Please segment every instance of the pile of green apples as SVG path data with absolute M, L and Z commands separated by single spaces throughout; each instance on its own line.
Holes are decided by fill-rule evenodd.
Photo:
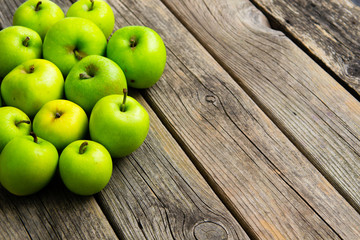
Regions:
M 72 4 L 65 16 L 61 8 L 50 0 L 28 0 L 18 7 L 13 16 L 13 25 L 0 31 L 0 153 L 0 184 L 12 194 L 23 196 L 36 193 L 47 185 L 57 172 L 68 189 L 78 195 L 92 195 L 102 190 L 108 183 L 112 175 L 113 159 L 128 155 L 141 146 L 147 136 L 150 122 L 148 113 L 140 103 L 128 95 L 128 87 L 142 89 L 151 87 L 159 80 L 163 73 L 166 61 L 166 50 L 163 40 L 154 30 L 144 26 L 126 26 L 113 32 L 115 23 L 114 13 L 106 1 L 98 0 L 80 0 Z

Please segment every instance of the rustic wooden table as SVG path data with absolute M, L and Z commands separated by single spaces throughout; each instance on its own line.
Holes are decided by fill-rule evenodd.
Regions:
M 200 240 L 243 239 L 360 239 L 360 9 L 358 0 L 178 0 L 149 0 L 143 1 L 109 0 L 116 17 L 116 29 L 128 25 L 143 25 L 153 28 L 162 36 L 167 48 L 168 58 L 164 75 L 156 85 L 144 91 L 130 93 L 146 107 L 151 117 L 151 127 L 147 138 L 142 147 L 129 156 L 121 159 L 114 159 L 114 169 L 111 181 L 103 191 L 92 197 L 81 197 L 68 192 L 57 176 L 43 191 L 28 197 L 15 197 L 0 187 L 0 239 L 196 239 Z M 3 29 L 11 25 L 13 12 L 24 0 L 0 0 L 0 25 Z M 55 0 L 66 13 L 72 1 Z

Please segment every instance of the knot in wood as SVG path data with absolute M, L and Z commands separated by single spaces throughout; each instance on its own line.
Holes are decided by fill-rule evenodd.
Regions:
M 354 61 L 352 62 L 348 65 L 347 72 L 350 76 L 356 77 L 360 77 L 360 61 Z
M 213 95 L 206 95 L 205 99 L 207 102 L 214 103 L 216 102 L 216 97 Z
M 216 223 L 212 222 L 202 222 L 198 224 L 197 224 L 194 229 L 194 235 L 195 239 L 200 240 L 226 240 L 228 239 L 228 235 L 225 229 L 220 225 Z

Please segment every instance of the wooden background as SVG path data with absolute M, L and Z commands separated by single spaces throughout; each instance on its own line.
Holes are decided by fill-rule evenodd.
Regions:
M 141 1 L 123 0 L 109 2 L 115 14 L 116 22 L 115 30 L 125 25 L 145 25 L 157 31 L 166 43 L 168 57 L 165 71 L 159 82 L 150 89 L 139 91 L 131 90 L 130 94 L 140 101 L 149 112 L 151 121 L 149 134 L 144 144 L 130 156 L 114 160 L 114 172 L 109 185 L 100 193 L 91 197 L 79 197 L 67 191 L 58 177 L 40 193 L 24 198 L 15 197 L 0 188 L 0 238 L 5 239 L 88 239 L 336 239 L 357 239 L 360 235 L 360 114 L 359 93 L 360 89 L 359 58 L 359 6 L 348 0 L 289 1 L 279 0 L 206 0 L 151 0 Z M 23 1 L 0 1 L 0 27 L 4 28 L 11 25 L 13 12 Z M 66 13 L 71 1 L 55 1 Z

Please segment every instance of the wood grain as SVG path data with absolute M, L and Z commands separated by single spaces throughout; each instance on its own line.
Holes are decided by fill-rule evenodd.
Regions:
M 97 196 L 109 219 L 115 227 L 116 233 L 124 239 L 235 239 L 249 239 L 240 225 L 212 191 L 209 186 L 174 140 L 162 125 L 152 111 L 148 109 L 151 114 L 153 130 L 151 129 L 147 141 L 141 149 L 127 159 L 120 159 L 114 170 L 112 178 L 107 188 Z M 30 237 L 41 239 L 59 238 L 64 239 L 75 239 L 79 236 L 83 239 L 107 239 L 115 233 L 105 225 L 101 228 L 109 234 L 105 235 L 98 229 L 103 223 L 98 219 L 99 223 L 91 222 L 97 218 L 89 218 L 82 215 L 100 215 L 92 209 L 97 206 L 93 198 L 85 198 L 73 199 L 73 195 L 67 192 L 71 196 L 70 201 L 66 201 L 67 205 L 63 205 L 64 197 L 57 193 L 53 198 L 48 196 L 41 200 L 47 202 L 44 210 L 36 204 L 37 198 L 32 201 L 26 202 L 19 215 L 14 217 L 8 224 L 15 223 L 16 217 L 21 218 L 21 222 L 26 222 L 23 236 L 27 236 L 27 231 L 31 232 Z M 16 238 L 20 235 L 11 230 L 6 236 Z M 18 208 L 24 204 L 15 198 L 14 208 Z M 47 216 L 45 219 L 38 219 L 37 211 Z M 4 206 L 4 210 L 14 214 L 9 206 Z M 144 100 L 138 95 L 139 100 L 145 105 Z M 89 236 L 87 232 L 93 232 L 93 236 Z M 11 196 L 7 196 L 2 200 L 6 200 Z M 67 223 L 73 223 L 70 228 Z M 65 214 L 72 213 L 71 217 Z M 53 225 L 58 226 L 52 230 Z
M 135 98 L 149 111 L 151 122 L 150 130 L 145 142 L 141 147 L 128 157 L 116 160 L 113 176 L 106 190 L 101 192 L 98 199 L 116 232 L 125 239 L 171 239 L 198 240 L 223 239 L 249 239 L 239 224 L 217 197 L 176 142 L 171 136 L 148 105 L 137 93 L 133 92 L 129 94 Z
M 268 28 L 262 21 L 258 21 L 260 12 L 248 1 L 244 0 L 240 1 L 182 1 L 178 4 L 164 0 L 167 5 L 213 55 L 231 75 L 289 138 L 345 197 L 359 212 L 360 210 L 360 103 L 344 89 L 330 76 L 282 33 Z
M 263 0 L 253 0 L 253 2 L 267 14 L 289 34 L 309 52 L 327 66 L 333 72 L 344 81 L 360 95 L 360 62 L 359 58 L 360 54 L 360 7 L 349 0 L 296 0 L 292 1 L 280 0 L 269 1 Z
M 9 193 L 4 189 L 0 187 L 0 199 L 1 213 L 0 234 L 0 239 L 118 239 L 109 223 L 93 197 L 81 197 L 70 193 L 60 181 L 58 175 L 51 184 L 38 193 L 27 197 L 18 197 Z
M 143 92 L 152 107 L 203 174 L 236 217 L 255 238 L 311 239 L 316 238 L 354 238 L 360 234 L 358 229 L 359 215 L 338 193 L 314 167 L 291 143 L 239 86 L 216 62 L 209 54 L 169 12 L 159 1 L 110 1 L 117 17 L 117 27 L 128 25 L 144 25 L 153 28 L 164 38 L 168 52 L 168 60 L 164 75 L 155 86 Z M 182 1 L 172 2 L 174 9 L 189 6 L 194 10 L 199 7 L 192 2 L 186 4 Z M 211 18 L 206 11 L 192 12 L 187 8 L 187 14 L 201 18 Z M 258 16 L 255 11 L 242 11 L 247 16 Z M 264 23 L 264 18 L 260 16 L 254 20 L 249 20 L 247 24 L 251 25 L 259 19 Z M 221 9 L 226 2 L 217 2 L 214 7 Z M 233 54 L 237 56 L 236 52 L 225 52 L 228 59 Z M 242 17 L 230 11 L 229 17 Z M 206 25 L 216 25 L 211 21 L 200 23 Z M 241 47 L 243 42 L 235 41 Z M 223 23 L 222 28 L 226 28 L 227 24 Z M 209 41 L 215 41 L 210 35 Z M 195 23 L 199 19 L 192 19 Z

